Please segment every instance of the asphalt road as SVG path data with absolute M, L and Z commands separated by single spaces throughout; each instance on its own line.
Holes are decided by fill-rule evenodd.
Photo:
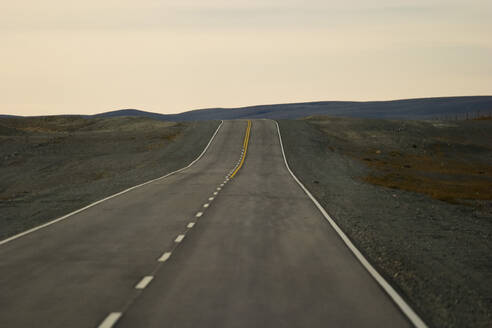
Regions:
M 225 121 L 203 158 L 188 169 L 106 201 L 50 226 L 4 244 L 0 246 L 0 327 L 96 327 L 101 325 L 122 327 L 409 327 L 410 323 L 393 302 L 353 255 L 288 172 L 283 159 L 275 123 L 267 120 L 255 120 L 252 125 L 247 153 L 243 165 L 232 180 L 224 180 L 240 162 L 247 121 Z

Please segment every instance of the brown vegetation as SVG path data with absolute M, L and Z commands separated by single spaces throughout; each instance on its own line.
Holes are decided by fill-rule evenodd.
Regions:
M 488 115 L 490 116 L 484 116 L 473 119 L 475 120 L 492 120 L 492 115 Z
M 481 116 L 473 120 L 448 122 L 444 121 L 406 121 L 323 118 L 309 118 L 310 122 L 318 127 L 333 140 L 333 146 L 328 146 L 329 151 L 337 151 L 364 163 L 371 170 L 360 179 L 366 182 L 385 187 L 423 193 L 437 199 L 453 203 L 467 203 L 474 201 L 492 200 L 492 127 L 488 116 Z
M 393 152 L 386 155 L 382 154 L 362 158 L 363 162 L 375 171 L 362 179 L 364 181 L 381 186 L 423 193 L 437 199 L 452 202 L 474 199 L 479 200 L 492 200 L 492 166 L 482 165 L 472 165 L 468 163 L 452 160 L 448 160 L 438 155 L 417 155 L 405 153 Z

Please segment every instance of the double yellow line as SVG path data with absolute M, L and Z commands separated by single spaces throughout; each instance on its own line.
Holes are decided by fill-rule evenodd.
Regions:
M 249 119 L 243 144 L 243 152 L 241 160 L 239 165 L 238 166 L 231 175 L 230 178 L 232 179 L 242 167 L 245 160 L 248 146 L 251 128 L 251 122 Z

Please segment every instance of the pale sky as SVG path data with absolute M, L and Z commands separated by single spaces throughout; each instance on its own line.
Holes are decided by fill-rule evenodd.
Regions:
M 124 108 L 135 108 L 152 112 L 173 113 L 207 107 L 235 107 L 259 104 L 332 100 L 381 100 L 418 97 L 492 94 L 492 0 L 346 0 L 342 1 L 314 0 L 38 0 L 15 1 L 0 0 L 0 114 L 33 115 L 64 114 L 89 114 Z

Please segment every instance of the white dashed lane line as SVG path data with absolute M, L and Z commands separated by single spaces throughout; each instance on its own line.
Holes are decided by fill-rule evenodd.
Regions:
M 97 328 L 112 328 L 122 316 L 123 312 L 111 312 Z M 238 168 L 245 153 L 245 149 L 242 147 L 241 155 L 233 169 L 224 177 L 226 179 L 216 189 L 213 193 L 214 196 L 217 196 L 219 192 L 225 185 L 230 179 L 231 176 L 236 170 Z M 144 276 L 135 286 L 135 289 L 142 290 L 146 288 L 151 282 L 155 277 L 151 275 Z M 171 256 L 173 252 L 164 252 L 158 259 L 157 261 L 162 263 L 167 261 Z M 186 235 L 184 234 L 180 234 L 175 238 L 174 242 L 178 244 L 182 242 Z M 204 209 L 208 208 L 215 197 L 209 197 L 208 199 L 209 203 L 202 204 Z M 195 226 L 196 222 L 190 222 L 186 225 L 189 230 Z M 205 213 L 201 212 L 197 212 L 195 215 L 196 218 L 199 218 Z
M 134 287 L 137 289 L 145 289 L 154 278 L 153 276 L 144 276 L 141 281 Z
M 163 262 L 167 261 L 170 257 L 171 256 L 171 252 L 165 252 L 158 260 L 159 262 Z
M 122 313 L 120 312 L 113 312 L 109 314 L 105 319 L 98 327 L 99 328 L 110 328 L 114 326 L 114 325 L 119 319 L 122 315 Z
M 175 240 L 176 243 L 180 243 L 185 237 L 185 235 L 183 234 L 181 234 L 177 236 Z

